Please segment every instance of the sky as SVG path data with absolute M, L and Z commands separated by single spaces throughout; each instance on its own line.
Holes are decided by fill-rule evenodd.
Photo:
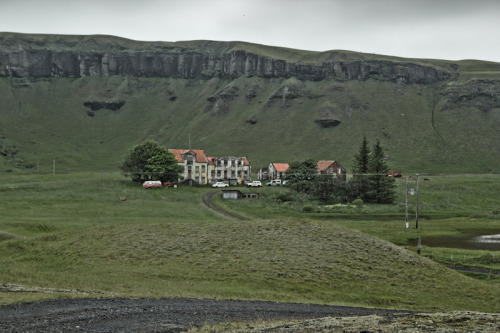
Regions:
M 86 35 L 93 34 L 113 35 L 136 40 L 173 42 L 187 40 L 239 41 L 313 51 L 346 50 L 411 58 L 427 58 L 451 60 L 474 59 L 500 62 L 500 0 L 133 0 L 0 0 L 0 31 L 7 32 Z

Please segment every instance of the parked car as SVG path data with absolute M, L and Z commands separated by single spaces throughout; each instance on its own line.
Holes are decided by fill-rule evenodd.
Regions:
M 220 188 L 229 187 L 229 185 L 223 182 L 217 182 L 213 184 L 212 187 L 216 188 Z
M 261 187 L 262 185 L 263 184 L 259 181 L 253 181 L 248 183 L 247 182 L 247 187 Z
M 272 180 L 265 185 L 269 186 L 281 186 L 282 184 L 280 179 L 274 179 L 276 180 Z
M 162 185 L 161 181 L 145 181 L 143 184 L 143 188 L 147 189 L 156 188 L 161 188 L 162 186 Z

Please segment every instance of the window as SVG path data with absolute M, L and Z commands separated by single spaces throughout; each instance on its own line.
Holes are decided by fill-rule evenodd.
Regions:
M 206 178 L 204 177 L 202 177 L 202 184 L 205 184 L 206 182 Z
M 206 167 L 205 165 L 202 165 L 202 173 L 205 173 Z
M 195 169 L 195 173 L 199 173 L 199 166 L 196 166 Z

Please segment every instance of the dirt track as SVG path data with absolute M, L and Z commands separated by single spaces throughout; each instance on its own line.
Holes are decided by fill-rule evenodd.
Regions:
M 103 299 L 88 298 L 84 299 L 63 299 L 4 306 L 0 308 L 0 332 L 179 332 L 208 323 L 278 319 L 305 319 L 320 318 L 329 316 L 333 317 L 367 315 L 371 314 L 394 315 L 395 311 L 361 308 L 302 304 L 247 301 L 227 301 L 188 299 Z
M 209 208 L 223 215 L 234 219 L 241 220 L 246 220 L 242 217 L 234 214 L 223 209 L 219 207 L 213 203 L 212 199 L 214 195 L 218 194 L 222 192 L 221 190 L 213 190 L 205 193 L 202 197 L 202 202 Z

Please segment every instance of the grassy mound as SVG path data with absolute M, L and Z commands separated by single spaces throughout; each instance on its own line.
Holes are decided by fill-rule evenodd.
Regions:
M 431 310 L 438 309 L 469 309 L 485 311 L 498 311 L 500 294 L 487 289 L 482 284 L 394 245 L 362 233 L 339 227 L 331 223 L 295 220 L 249 221 L 247 222 L 219 221 L 200 224 L 186 223 L 136 224 L 95 226 L 49 233 L 30 239 L 7 240 L 0 243 L 2 251 L 0 274 L 4 283 L 99 292 L 109 295 L 163 297 L 176 296 L 289 301 Z

